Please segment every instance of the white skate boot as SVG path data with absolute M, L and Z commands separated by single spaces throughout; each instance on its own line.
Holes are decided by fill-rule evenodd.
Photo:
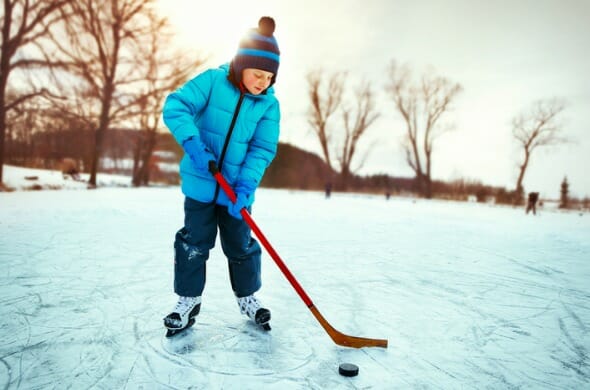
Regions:
M 188 328 L 194 324 L 196 315 L 199 313 L 201 304 L 201 297 L 188 297 L 180 296 L 178 301 L 173 311 L 164 318 L 164 326 L 168 329 L 166 337 L 170 337 Z
M 269 310 L 263 307 L 256 297 L 252 293 L 252 295 L 244 297 L 238 297 L 237 302 L 240 309 L 241 313 L 246 315 L 253 321 L 257 324 L 261 326 L 265 330 L 271 330 L 269 323 L 271 318 L 271 314 Z

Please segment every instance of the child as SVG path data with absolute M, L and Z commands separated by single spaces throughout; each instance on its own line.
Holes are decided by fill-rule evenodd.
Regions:
M 269 330 L 270 311 L 262 306 L 254 294 L 261 288 L 261 249 L 259 243 L 251 236 L 249 227 L 239 213 L 245 206 L 250 212 L 256 190 L 266 169 L 276 154 L 279 135 L 280 109 L 272 87 L 276 80 L 280 52 L 274 36 L 275 22 L 271 17 L 261 17 L 258 28 L 249 30 L 240 42 L 238 50 L 231 63 L 202 73 L 168 96 L 163 109 L 164 121 L 176 140 L 184 149 L 185 155 L 180 164 L 181 186 L 184 196 L 184 227 L 175 234 L 174 290 L 179 297 L 175 309 L 163 320 L 169 336 L 191 326 L 200 309 L 202 293 L 205 285 L 206 261 L 214 245 L 218 227 L 222 249 L 228 260 L 230 281 L 241 313 Z M 208 170 L 208 161 L 215 161 L 222 174 L 235 191 L 238 201 L 233 205 Z

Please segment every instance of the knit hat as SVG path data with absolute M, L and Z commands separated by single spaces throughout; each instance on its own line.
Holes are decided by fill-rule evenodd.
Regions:
M 271 81 L 271 85 L 275 83 L 279 65 L 280 53 L 277 42 L 273 35 L 275 28 L 275 22 L 273 18 L 266 16 L 260 18 L 257 28 L 250 29 L 240 41 L 238 50 L 232 61 L 231 66 L 234 73 L 233 75 L 236 81 L 240 84 L 242 77 L 242 71 L 247 68 L 254 68 L 259 69 L 273 73 L 274 75 Z

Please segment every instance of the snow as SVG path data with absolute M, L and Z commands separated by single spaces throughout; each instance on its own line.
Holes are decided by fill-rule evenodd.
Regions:
M 4 165 L 4 184 L 10 188 L 16 190 L 67 189 L 86 189 L 89 174 L 79 173 L 79 180 L 74 180 L 70 175 L 64 174 L 58 170 L 34 169 L 8 165 Z M 131 178 L 127 176 L 99 173 L 97 175 L 97 186 L 131 186 Z
M 526 215 L 522 209 L 479 204 L 432 201 L 336 193 L 328 201 L 321 193 L 260 189 L 252 216 L 325 318 L 338 330 L 349 335 L 389 339 L 389 348 L 348 349 L 334 344 L 266 253 L 263 258 L 263 287 L 258 296 L 272 311 L 272 331 L 263 334 L 241 315 L 231 292 L 226 263 L 218 243 L 211 253 L 202 309 L 192 330 L 179 340 L 165 340 L 162 319 L 175 304 L 172 283 L 174 234 L 181 226 L 183 197 L 178 187 L 125 189 L 114 185 L 93 190 L 17 191 L 0 194 L 0 388 L 129 388 L 257 388 L 321 389 L 332 388 L 522 388 L 551 389 L 590 388 L 590 219 L 587 214 L 540 210 L 536 216 Z M 361 370 L 356 378 L 338 376 L 339 363 L 355 363 Z M 7 184 L 16 188 L 14 169 L 5 170 Z M 39 172 L 39 182 L 46 182 L 49 172 Z

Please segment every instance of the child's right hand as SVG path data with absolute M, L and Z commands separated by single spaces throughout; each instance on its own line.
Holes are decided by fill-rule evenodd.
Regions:
M 216 161 L 215 157 L 211 151 L 199 140 L 195 138 L 190 138 L 183 142 L 183 148 L 190 158 L 196 170 L 206 172 L 208 171 L 209 161 Z

